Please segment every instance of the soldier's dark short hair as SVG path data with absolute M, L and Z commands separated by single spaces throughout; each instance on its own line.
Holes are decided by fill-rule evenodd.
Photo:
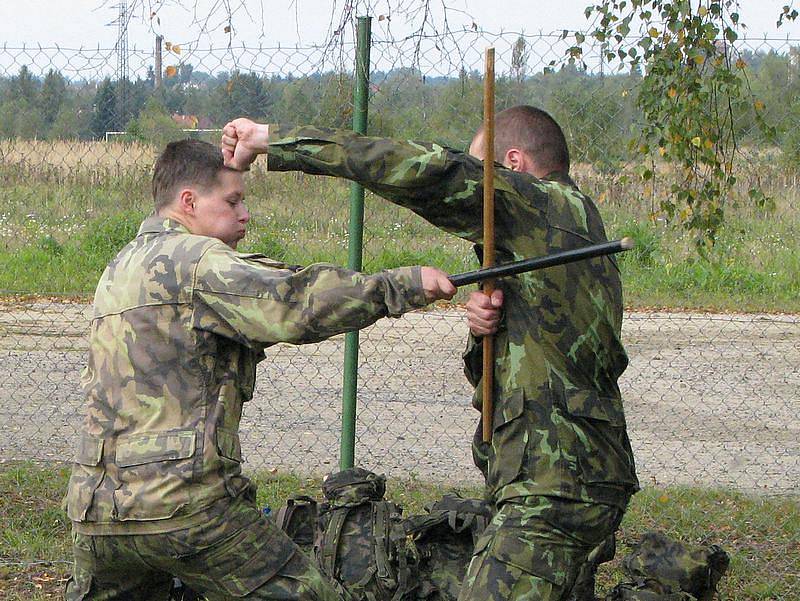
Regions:
M 187 139 L 168 143 L 166 147 L 155 163 L 152 184 L 153 196 L 156 212 L 172 202 L 178 189 L 183 186 L 196 186 L 206 190 L 217 184 L 217 176 L 220 171 L 229 168 L 224 165 L 222 153 L 219 148 L 209 143 L 198 140 Z
M 523 151 L 544 171 L 558 171 L 569 172 L 570 162 L 568 146 L 562 130 L 556 121 L 545 111 L 529 105 L 520 105 L 498 112 L 495 116 L 495 130 L 494 151 L 496 160 L 501 161 L 509 149 L 516 148 Z M 483 125 L 478 133 L 483 133 Z

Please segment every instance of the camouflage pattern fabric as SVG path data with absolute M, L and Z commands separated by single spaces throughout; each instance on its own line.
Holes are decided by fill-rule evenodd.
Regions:
M 622 566 L 626 574 L 633 578 L 645 578 L 657 580 L 666 586 L 689 593 L 701 601 L 711 601 L 716 591 L 716 585 L 728 568 L 730 559 L 727 553 L 716 544 L 705 547 L 686 545 L 659 532 L 648 532 L 643 535 L 641 540 L 623 562 Z
M 384 474 L 377 474 L 360 467 L 354 467 L 330 474 L 325 479 L 322 485 L 323 495 L 330 501 L 337 506 L 357 505 L 372 500 L 380 500 L 384 499 L 386 478 Z
M 567 601 L 595 601 L 596 579 L 597 570 L 601 564 L 611 561 L 614 558 L 616 550 L 616 542 L 615 535 L 613 534 L 608 537 L 590 553 L 585 562 L 581 567 L 575 582 L 569 595 Z
M 490 446 L 478 441 L 474 453 L 479 467 L 483 464 L 487 490 L 498 510 L 496 522 L 478 545 L 460 599 L 524 599 L 552 600 L 565 598 L 591 550 L 614 532 L 630 497 L 639 488 L 617 380 L 628 364 L 621 340 L 622 295 L 619 271 L 614 257 L 605 256 L 504 279 L 497 284 L 504 294 L 504 319 L 495 337 L 493 438 Z M 395 203 L 408 208 L 440 228 L 475 243 L 479 255 L 482 248 L 483 162 L 467 154 L 432 143 L 405 142 L 360 136 L 349 131 L 270 125 L 269 170 L 295 170 L 350 179 Z M 607 241 L 604 226 L 595 204 L 578 190 L 566 174 L 555 173 L 543 180 L 498 166 L 495 173 L 496 262 L 509 262 Z M 475 388 L 474 407 L 482 407 L 480 345 L 472 339 L 464 356 L 466 375 Z M 536 515 L 545 506 L 567 503 L 569 517 L 559 524 Z
M 387 315 L 397 315 L 425 304 L 419 268 L 402 268 L 368 276 L 322 263 L 297 271 L 261 255 L 238 253 L 215 238 L 193 235 L 177 222 L 155 216 L 144 221 L 137 237 L 112 260 L 98 284 L 91 327 L 89 361 L 82 378 L 88 407 L 67 495 L 67 510 L 77 532 L 85 534 L 145 534 L 181 529 L 200 523 L 199 511 L 242 494 L 251 486 L 241 473 L 242 456 L 238 432 L 243 403 L 252 398 L 256 363 L 264 357 L 264 348 L 279 342 L 305 343 L 364 327 Z
M 385 477 L 361 468 L 351 468 L 330 475 L 322 485 L 327 501 L 320 506 L 318 525 L 319 530 L 315 544 L 315 558 L 322 572 L 342 587 L 357 601 L 399 601 L 413 598 L 412 590 L 416 583 L 411 581 L 406 552 L 405 535 L 401 525 L 401 508 L 392 502 L 383 500 L 385 488 Z
M 289 565 L 287 576 L 259 598 L 313 598 L 300 591 L 319 590 L 318 598 L 337 598 L 319 584 L 321 577 L 276 525 L 243 528 L 227 515 L 233 504 L 256 497 L 253 485 L 241 473 L 242 458 L 238 430 L 244 402 L 252 398 L 257 362 L 264 357 L 264 348 L 279 342 L 306 343 L 367 326 L 383 316 L 400 314 L 425 304 L 419 268 L 402 268 L 368 276 L 322 263 L 297 270 L 261 255 L 238 253 L 215 238 L 193 235 L 175 221 L 153 216 L 144 221 L 137 236 L 107 266 L 96 291 L 90 337 L 89 360 L 82 379 L 88 405 L 67 493 L 67 512 L 76 534 L 75 599 L 94 581 L 103 589 L 151 585 L 160 591 L 162 579 L 144 566 L 155 565 L 166 572 L 174 568 L 183 581 L 204 591 L 219 577 L 232 596 L 242 596 L 271 581 L 271 575 Z M 118 598 L 112 594 L 90 594 L 87 598 Z M 129 577 L 138 570 L 153 577 Z
M 567 599 L 586 557 L 618 526 L 624 511 L 613 506 L 537 496 L 529 499 L 526 505 L 509 502 L 501 506 L 484 533 L 477 542 L 458 600 L 486 601 L 515 600 L 557 601 Z
M 73 547 L 75 559 L 72 577 L 67 584 L 65 597 L 67 601 L 95 601 L 117 599 L 151 601 L 167 601 L 175 575 L 194 592 L 200 593 L 209 601 L 226 599 L 301 600 L 340 601 L 345 598 L 333 588 L 309 559 L 270 521 L 260 516 L 259 511 L 250 503 L 236 502 L 228 510 L 223 521 L 217 520 L 170 533 L 123 536 L 86 535 L 73 531 Z
M 292 495 L 287 501 L 286 505 L 275 512 L 274 520 L 276 524 L 306 555 L 311 556 L 313 552 L 317 528 L 318 514 L 318 502 L 313 498 L 306 495 Z
M 496 504 L 537 494 L 624 507 L 638 486 L 617 380 L 628 363 L 621 341 L 622 297 L 619 272 L 613 257 L 600 257 L 501 280 L 498 284 L 504 293 L 504 321 L 495 337 L 495 379 L 494 432 L 492 446 L 483 450 L 487 458 L 487 486 Z M 269 170 L 296 170 L 351 179 L 395 203 L 407 207 L 440 228 L 482 245 L 482 161 L 461 152 L 430 143 L 404 142 L 362 136 L 343 130 L 270 125 Z M 506 262 L 607 241 L 604 227 L 595 205 L 564 176 L 548 182 L 497 166 L 495 183 L 497 262 Z M 482 403 L 474 349 L 467 354 L 468 376 L 477 387 L 474 401 L 477 409 Z
M 428 601 L 455 601 L 458 597 L 465 574 L 473 553 L 475 542 L 485 529 L 491 517 L 491 507 L 485 500 L 464 498 L 454 494 L 447 494 L 427 508 L 428 514 L 411 516 L 403 520 L 403 527 L 415 556 L 415 576 L 419 583 L 415 591 L 417 599 Z

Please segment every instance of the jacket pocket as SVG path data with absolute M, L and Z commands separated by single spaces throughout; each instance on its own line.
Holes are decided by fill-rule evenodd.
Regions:
M 196 446 L 196 434 L 194 430 L 176 430 L 172 431 L 144 433 L 118 438 L 115 459 L 122 487 L 114 491 L 114 502 L 117 520 L 149 520 L 164 519 L 174 515 L 188 503 L 188 485 L 192 479 L 194 458 Z
M 524 417 L 525 409 L 524 394 L 522 389 L 515 389 L 496 400 L 493 415 L 493 430 L 488 470 L 487 484 L 490 491 L 495 492 L 504 486 L 517 479 L 522 472 L 526 459 L 529 440 L 527 421 Z
M 615 426 L 626 426 L 622 401 L 618 398 L 600 396 L 595 390 L 583 389 L 569 391 L 565 393 L 565 404 L 570 415 L 607 422 Z
M 72 521 L 83 521 L 93 501 L 94 493 L 100 484 L 105 474 L 105 468 L 101 464 L 104 445 L 103 439 L 95 438 L 84 434 L 80 438 L 75 456 L 66 498 L 67 514 Z
M 116 452 L 116 463 L 118 467 L 124 468 L 156 462 L 173 461 L 188 458 L 194 456 L 196 435 L 194 430 L 175 431 L 139 434 L 128 437 L 122 437 L 118 440 Z
M 241 445 L 238 433 L 229 431 L 219 427 L 216 432 L 217 444 L 217 448 L 220 455 L 228 459 L 241 463 L 242 459 Z
M 620 487 L 634 486 L 638 484 L 635 475 L 634 460 L 626 430 L 624 411 L 621 400 L 617 398 L 599 396 L 595 390 L 574 390 L 566 393 L 564 399 L 568 418 L 562 444 L 569 447 L 566 451 L 569 456 L 574 457 L 579 481 L 587 485 L 602 485 Z
M 75 456 L 74 461 L 79 464 L 87 466 L 96 466 L 100 464 L 105 440 L 96 438 L 86 435 L 82 435 L 80 439 L 78 449 Z

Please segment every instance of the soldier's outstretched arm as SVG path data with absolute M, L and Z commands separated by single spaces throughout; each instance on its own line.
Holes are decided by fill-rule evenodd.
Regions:
M 444 272 L 430 267 L 403 267 L 369 275 L 326 264 L 315 264 L 296 271 L 259 255 L 246 255 L 237 253 L 221 242 L 205 252 L 198 265 L 192 292 L 197 309 L 194 318 L 196 328 L 216 333 L 250 346 L 267 346 L 278 342 L 301 343 L 316 342 L 334 335 L 366 327 L 384 316 L 396 316 L 438 300 L 452 298 L 456 291 Z
M 478 243 L 482 242 L 482 222 L 483 166 L 481 161 L 465 153 L 433 143 L 423 143 L 362 136 L 351 131 L 311 127 L 292 127 L 281 125 L 260 125 L 245 119 L 236 119 L 223 129 L 222 147 L 228 166 L 245 169 L 260 153 L 267 153 L 268 169 L 278 171 L 299 170 L 312 174 L 335 176 L 352 180 L 395 203 L 410 209 L 435 225 L 451 233 Z M 495 185 L 497 215 L 501 216 L 496 223 L 498 239 L 502 239 L 519 219 L 520 212 L 545 211 L 548 196 L 543 188 L 539 203 L 521 198 L 515 186 L 516 174 L 504 169 L 496 169 Z M 535 195 L 536 180 L 532 180 L 533 192 L 528 193 Z

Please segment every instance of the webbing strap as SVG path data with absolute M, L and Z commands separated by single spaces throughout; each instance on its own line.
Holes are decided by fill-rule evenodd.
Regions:
M 414 585 L 411 580 L 411 571 L 408 564 L 405 543 L 405 533 L 399 525 L 395 525 L 391 534 L 391 539 L 394 545 L 397 562 L 397 587 L 395 593 L 392 598 L 392 601 L 399 601 L 405 598 Z
M 390 569 L 389 560 L 386 551 L 388 544 L 387 540 L 389 527 L 389 519 L 386 502 L 381 501 L 372 503 L 372 522 L 373 536 L 375 543 L 374 549 L 378 578 L 385 580 L 391 577 L 392 573 Z
M 345 520 L 350 511 L 350 508 L 339 508 L 331 512 L 330 517 L 330 521 L 323 536 L 321 546 L 321 551 L 320 566 L 327 575 L 335 577 L 335 562 L 342 531 Z
M 285 531 L 287 526 L 291 519 L 291 517 L 295 510 L 296 506 L 287 502 L 286 506 L 279 509 L 277 513 L 275 518 L 276 524 L 280 529 Z

